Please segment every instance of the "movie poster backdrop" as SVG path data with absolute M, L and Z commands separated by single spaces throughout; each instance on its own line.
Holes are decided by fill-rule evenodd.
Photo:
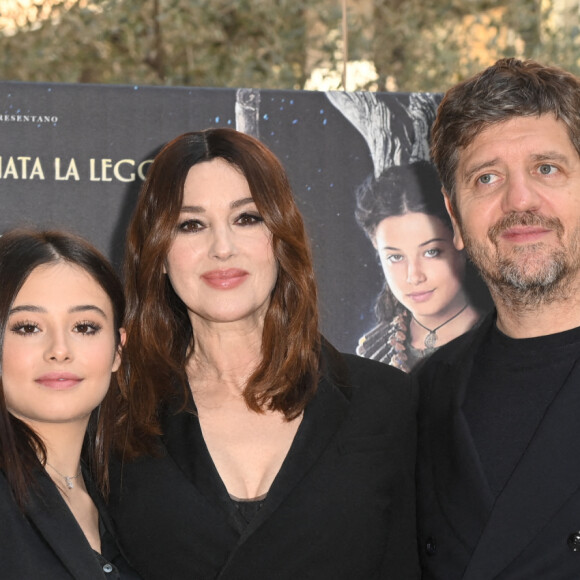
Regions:
M 408 164 L 428 157 L 429 130 L 440 96 L 429 94 L 323 92 L 28 83 L 0 82 L 0 188 L 2 200 L 0 232 L 12 227 L 26 225 L 65 228 L 85 236 L 101 249 L 117 267 L 121 264 L 125 232 L 140 187 L 152 159 L 165 143 L 183 132 L 215 127 L 232 127 L 258 137 L 281 159 L 287 170 L 312 243 L 318 282 L 323 332 L 341 351 L 355 352 L 360 337 L 376 325 L 374 302 L 384 286 L 384 278 L 375 249 L 355 220 L 356 191 L 366 179 L 379 178 L 390 166 Z

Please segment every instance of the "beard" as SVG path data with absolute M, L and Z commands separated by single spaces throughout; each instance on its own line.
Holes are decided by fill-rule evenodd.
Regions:
M 512 212 L 493 225 L 488 231 L 488 237 L 496 251 L 468 236 L 460 223 L 460 229 L 468 255 L 481 273 L 493 296 L 511 306 L 527 308 L 564 299 L 570 295 L 571 285 L 580 269 L 580 225 L 572 232 L 568 246 L 563 243 L 564 228 L 559 218 L 547 217 L 530 212 Z M 552 246 L 542 242 L 530 244 L 518 245 L 507 251 L 501 251 L 498 243 L 500 236 L 505 230 L 518 225 L 525 226 L 538 226 L 554 231 L 558 240 L 558 245 Z

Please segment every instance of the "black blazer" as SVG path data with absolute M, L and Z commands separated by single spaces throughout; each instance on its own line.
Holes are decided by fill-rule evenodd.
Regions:
M 38 473 L 39 493 L 31 495 L 29 504 L 24 514 L 15 503 L 5 476 L 0 471 L 0 577 L 4 580 L 103 580 L 112 576 L 106 574 L 77 522 L 51 479 L 42 472 Z M 98 505 L 102 523 L 112 532 L 112 524 L 102 509 L 102 505 Z
M 166 418 L 162 458 L 146 458 L 113 468 L 111 510 L 122 540 L 135 566 L 145 578 L 167 580 L 218 578 L 222 580 L 331 580 L 413 579 L 418 577 L 414 499 L 414 461 L 416 442 L 416 396 L 408 376 L 394 368 L 372 361 L 338 353 L 331 357 L 314 399 L 309 403 L 293 443 L 260 511 L 244 530 L 239 527 L 235 509 L 207 451 L 196 416 L 188 412 Z
M 580 578 L 580 538 L 580 364 L 576 363 L 566 381 L 547 410 L 528 447 L 504 489 L 495 501 L 486 481 L 462 408 L 474 356 L 495 318 L 492 314 L 475 330 L 442 347 L 422 368 L 418 376 L 421 397 L 418 463 L 417 470 L 419 539 L 424 580 L 538 580 L 576 580 Z

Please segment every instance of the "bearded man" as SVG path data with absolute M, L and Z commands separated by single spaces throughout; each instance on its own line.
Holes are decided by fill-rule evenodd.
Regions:
M 580 79 L 558 68 L 514 59 L 505 59 L 447 91 L 432 130 L 432 155 L 440 175 L 447 207 L 453 221 L 455 246 L 466 250 L 488 286 L 496 308 L 476 329 L 444 346 L 416 373 L 421 393 L 420 428 L 417 472 L 419 540 L 424 580 L 580 580 Z

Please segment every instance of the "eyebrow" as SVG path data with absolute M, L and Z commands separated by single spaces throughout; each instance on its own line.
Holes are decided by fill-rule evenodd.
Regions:
M 249 198 L 244 198 L 234 201 L 230 203 L 230 209 L 236 209 L 245 205 L 249 204 L 254 203 L 254 199 L 251 197 L 247 197 Z M 186 206 L 182 206 L 180 211 L 186 213 L 184 212 L 193 213 L 205 213 L 206 209 L 202 206 Z
M 495 159 L 488 160 L 472 167 L 468 170 L 464 171 L 463 176 L 463 182 L 469 182 L 474 175 L 480 171 L 496 164 L 499 162 L 499 158 L 493 158 Z
M 419 243 L 419 247 L 422 247 L 430 244 L 436 242 L 447 242 L 449 241 L 444 238 L 435 238 L 428 240 L 420 244 Z
M 557 151 L 551 152 L 549 151 L 544 153 L 532 155 L 532 161 L 558 161 L 564 163 L 568 163 L 568 158 L 566 155 L 556 152 Z
M 449 241 L 444 238 L 433 238 L 419 244 L 418 247 L 423 247 L 432 243 L 437 242 L 442 242 L 446 243 Z M 401 251 L 401 249 L 396 247 L 386 246 L 383 247 L 384 250 Z
M 95 305 L 88 304 L 86 305 L 79 305 L 68 309 L 68 313 L 74 313 L 92 311 L 98 313 L 106 319 L 107 319 L 107 315 L 102 309 Z M 48 312 L 45 308 L 33 305 L 22 305 L 12 308 L 9 312 L 9 316 L 21 312 L 46 313 Z

